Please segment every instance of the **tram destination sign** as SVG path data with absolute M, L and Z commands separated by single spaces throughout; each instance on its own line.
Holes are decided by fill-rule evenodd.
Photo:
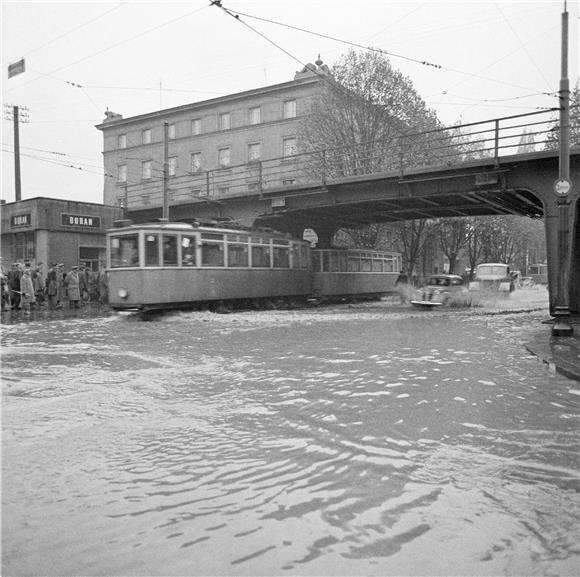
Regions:
M 71 226 L 76 227 L 89 228 L 94 229 L 101 228 L 101 220 L 99 216 L 87 215 L 80 215 L 64 213 L 61 213 L 61 224 L 64 226 Z

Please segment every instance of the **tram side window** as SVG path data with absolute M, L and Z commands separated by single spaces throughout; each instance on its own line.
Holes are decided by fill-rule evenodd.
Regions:
M 115 268 L 137 266 L 139 265 L 138 244 L 138 239 L 137 235 L 129 235 L 131 236 L 117 237 L 112 237 L 110 241 L 111 267 Z
M 301 257 L 300 260 L 301 264 L 301 268 L 305 269 L 309 268 L 309 249 L 307 245 L 300 245 L 300 253 Z
M 224 267 L 224 250 L 223 243 L 210 242 L 204 240 L 202 243 L 202 266 L 215 267 Z
M 181 240 L 182 252 L 182 266 L 196 266 L 196 238 L 192 236 L 187 236 L 183 235 Z
M 382 272 L 383 270 L 382 263 L 382 259 L 377 256 L 372 259 L 372 271 L 375 272 Z
M 145 234 L 145 266 L 159 266 L 159 234 Z
M 255 246 L 255 245 L 251 247 L 252 253 L 252 268 L 270 268 L 270 245 L 261 245 Z
M 330 272 L 330 266 L 331 256 L 330 252 L 326 251 L 325 250 L 322 254 L 322 262 L 323 272 Z
M 348 272 L 359 272 L 360 270 L 360 259 L 357 257 L 349 257 L 348 260 Z
M 395 269 L 393 259 L 387 256 L 383 262 L 383 268 L 384 272 L 394 272 Z
M 273 246 L 273 263 L 275 268 L 290 268 L 289 248 L 287 247 Z
M 334 266 L 333 270 L 336 272 L 347 272 L 347 254 L 340 252 L 336 252 L 334 256 Z
M 372 268 L 372 263 L 371 258 L 370 258 L 366 255 L 361 258 L 361 272 L 371 272 Z
M 169 236 L 164 234 L 163 239 L 163 266 L 177 266 L 178 262 L 177 257 L 177 237 L 173 235 Z
M 321 272 L 321 256 L 319 252 L 312 252 L 312 268 L 313 272 Z
M 247 267 L 249 259 L 248 254 L 248 248 L 247 244 L 228 244 L 228 267 Z
M 292 243 L 291 245 L 292 267 L 292 268 L 297 269 L 301 268 L 300 258 L 300 254 L 299 245 L 295 243 Z

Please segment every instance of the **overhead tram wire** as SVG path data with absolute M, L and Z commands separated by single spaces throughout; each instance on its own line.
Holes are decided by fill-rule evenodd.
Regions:
M 41 74 L 48 76 L 57 72 L 75 65 L 86 60 L 124 44 L 151 32 L 197 13 L 207 8 L 209 6 L 203 6 L 192 11 L 175 18 L 162 23 L 146 30 L 134 36 L 125 39 L 110 46 L 104 48 L 96 52 L 83 57 L 75 61 L 59 67 L 47 74 L 42 72 Z M 21 88 L 39 79 L 39 77 L 36 77 L 22 84 L 7 89 L 6 92 L 19 88 Z
M 39 156 L 21 152 L 20 154 L 21 156 L 44 162 L 65 168 L 69 168 L 84 172 L 103 176 L 107 177 L 114 178 L 114 175 L 111 175 L 101 170 L 99 171 L 91 170 L 80 165 L 76 165 Z M 5 149 L 2 151 L 10 154 L 14 154 L 14 151 Z
M 42 49 L 75 32 L 80 29 L 85 27 L 102 18 L 114 11 L 117 10 L 128 2 L 120 2 L 120 3 L 101 14 L 90 20 L 79 25 L 33 49 L 26 52 L 23 56 L 25 58 L 34 53 Z
M 423 60 L 416 59 L 402 55 L 377 48 L 369 47 L 364 45 L 306 29 L 296 26 L 273 20 L 225 8 L 222 4 L 222 0 L 210 0 L 211 5 L 217 6 L 236 19 L 264 38 L 273 45 L 282 50 L 288 55 L 302 64 L 298 59 L 280 47 L 274 42 L 242 20 L 241 16 L 280 26 L 338 42 L 358 48 L 383 54 L 389 56 L 402 59 L 422 65 L 432 67 L 436 69 L 444 71 L 493 82 L 495 83 L 530 91 L 535 92 L 527 87 L 480 75 L 476 73 L 467 72 L 436 64 Z M 547 94 L 540 91 L 536 91 L 540 94 Z

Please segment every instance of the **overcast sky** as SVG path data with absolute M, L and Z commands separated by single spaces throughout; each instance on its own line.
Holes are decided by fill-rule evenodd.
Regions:
M 246 14 L 237 20 L 206 0 L 189 0 L 185 2 L 14 2 L 2 0 L 2 104 L 27 106 L 31 122 L 20 125 L 22 199 L 41 196 L 101 203 L 103 199 L 102 133 L 95 129 L 108 109 L 127 117 L 290 80 L 303 65 L 320 57 L 329 66 L 350 49 L 349 42 L 388 51 L 392 64 L 408 76 L 429 107 L 434 109 L 443 123 L 471 122 L 522 113 L 557 105 L 557 98 L 544 94 L 558 91 L 561 65 L 561 17 L 565 1 L 484 1 L 298 0 L 222 0 L 223 7 Z M 2 199 L 14 201 L 13 122 L 2 120 Z M 569 75 L 572 87 L 578 80 L 578 1 L 568 2 L 570 29 Z M 26 73 L 7 79 L 7 66 L 23 57 L 26 61 Z M 279 22 L 273 24 L 253 17 Z M 419 63 L 425 61 L 441 68 Z

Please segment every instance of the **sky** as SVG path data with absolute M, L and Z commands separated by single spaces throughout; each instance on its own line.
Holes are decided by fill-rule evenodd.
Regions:
M 296 71 L 319 57 L 330 66 L 355 45 L 377 48 L 387 52 L 392 65 L 409 78 L 426 103 L 444 125 L 481 121 L 556 106 L 561 72 L 561 18 L 565 0 L 510 1 L 376 0 L 222 0 L 222 6 L 241 15 L 236 19 L 208 0 L 180 2 L 18 2 L 0 0 L 2 27 L 2 107 L 27 107 L 29 121 L 19 124 L 22 198 L 45 197 L 103 203 L 102 133 L 94 127 L 103 121 L 107 109 L 127 117 L 292 80 Z M 2 200 L 15 201 L 13 122 L 2 115 Z M 578 80 L 579 1 L 568 2 L 569 22 L 569 79 L 572 87 Z M 8 80 L 8 65 L 24 57 L 27 71 Z

